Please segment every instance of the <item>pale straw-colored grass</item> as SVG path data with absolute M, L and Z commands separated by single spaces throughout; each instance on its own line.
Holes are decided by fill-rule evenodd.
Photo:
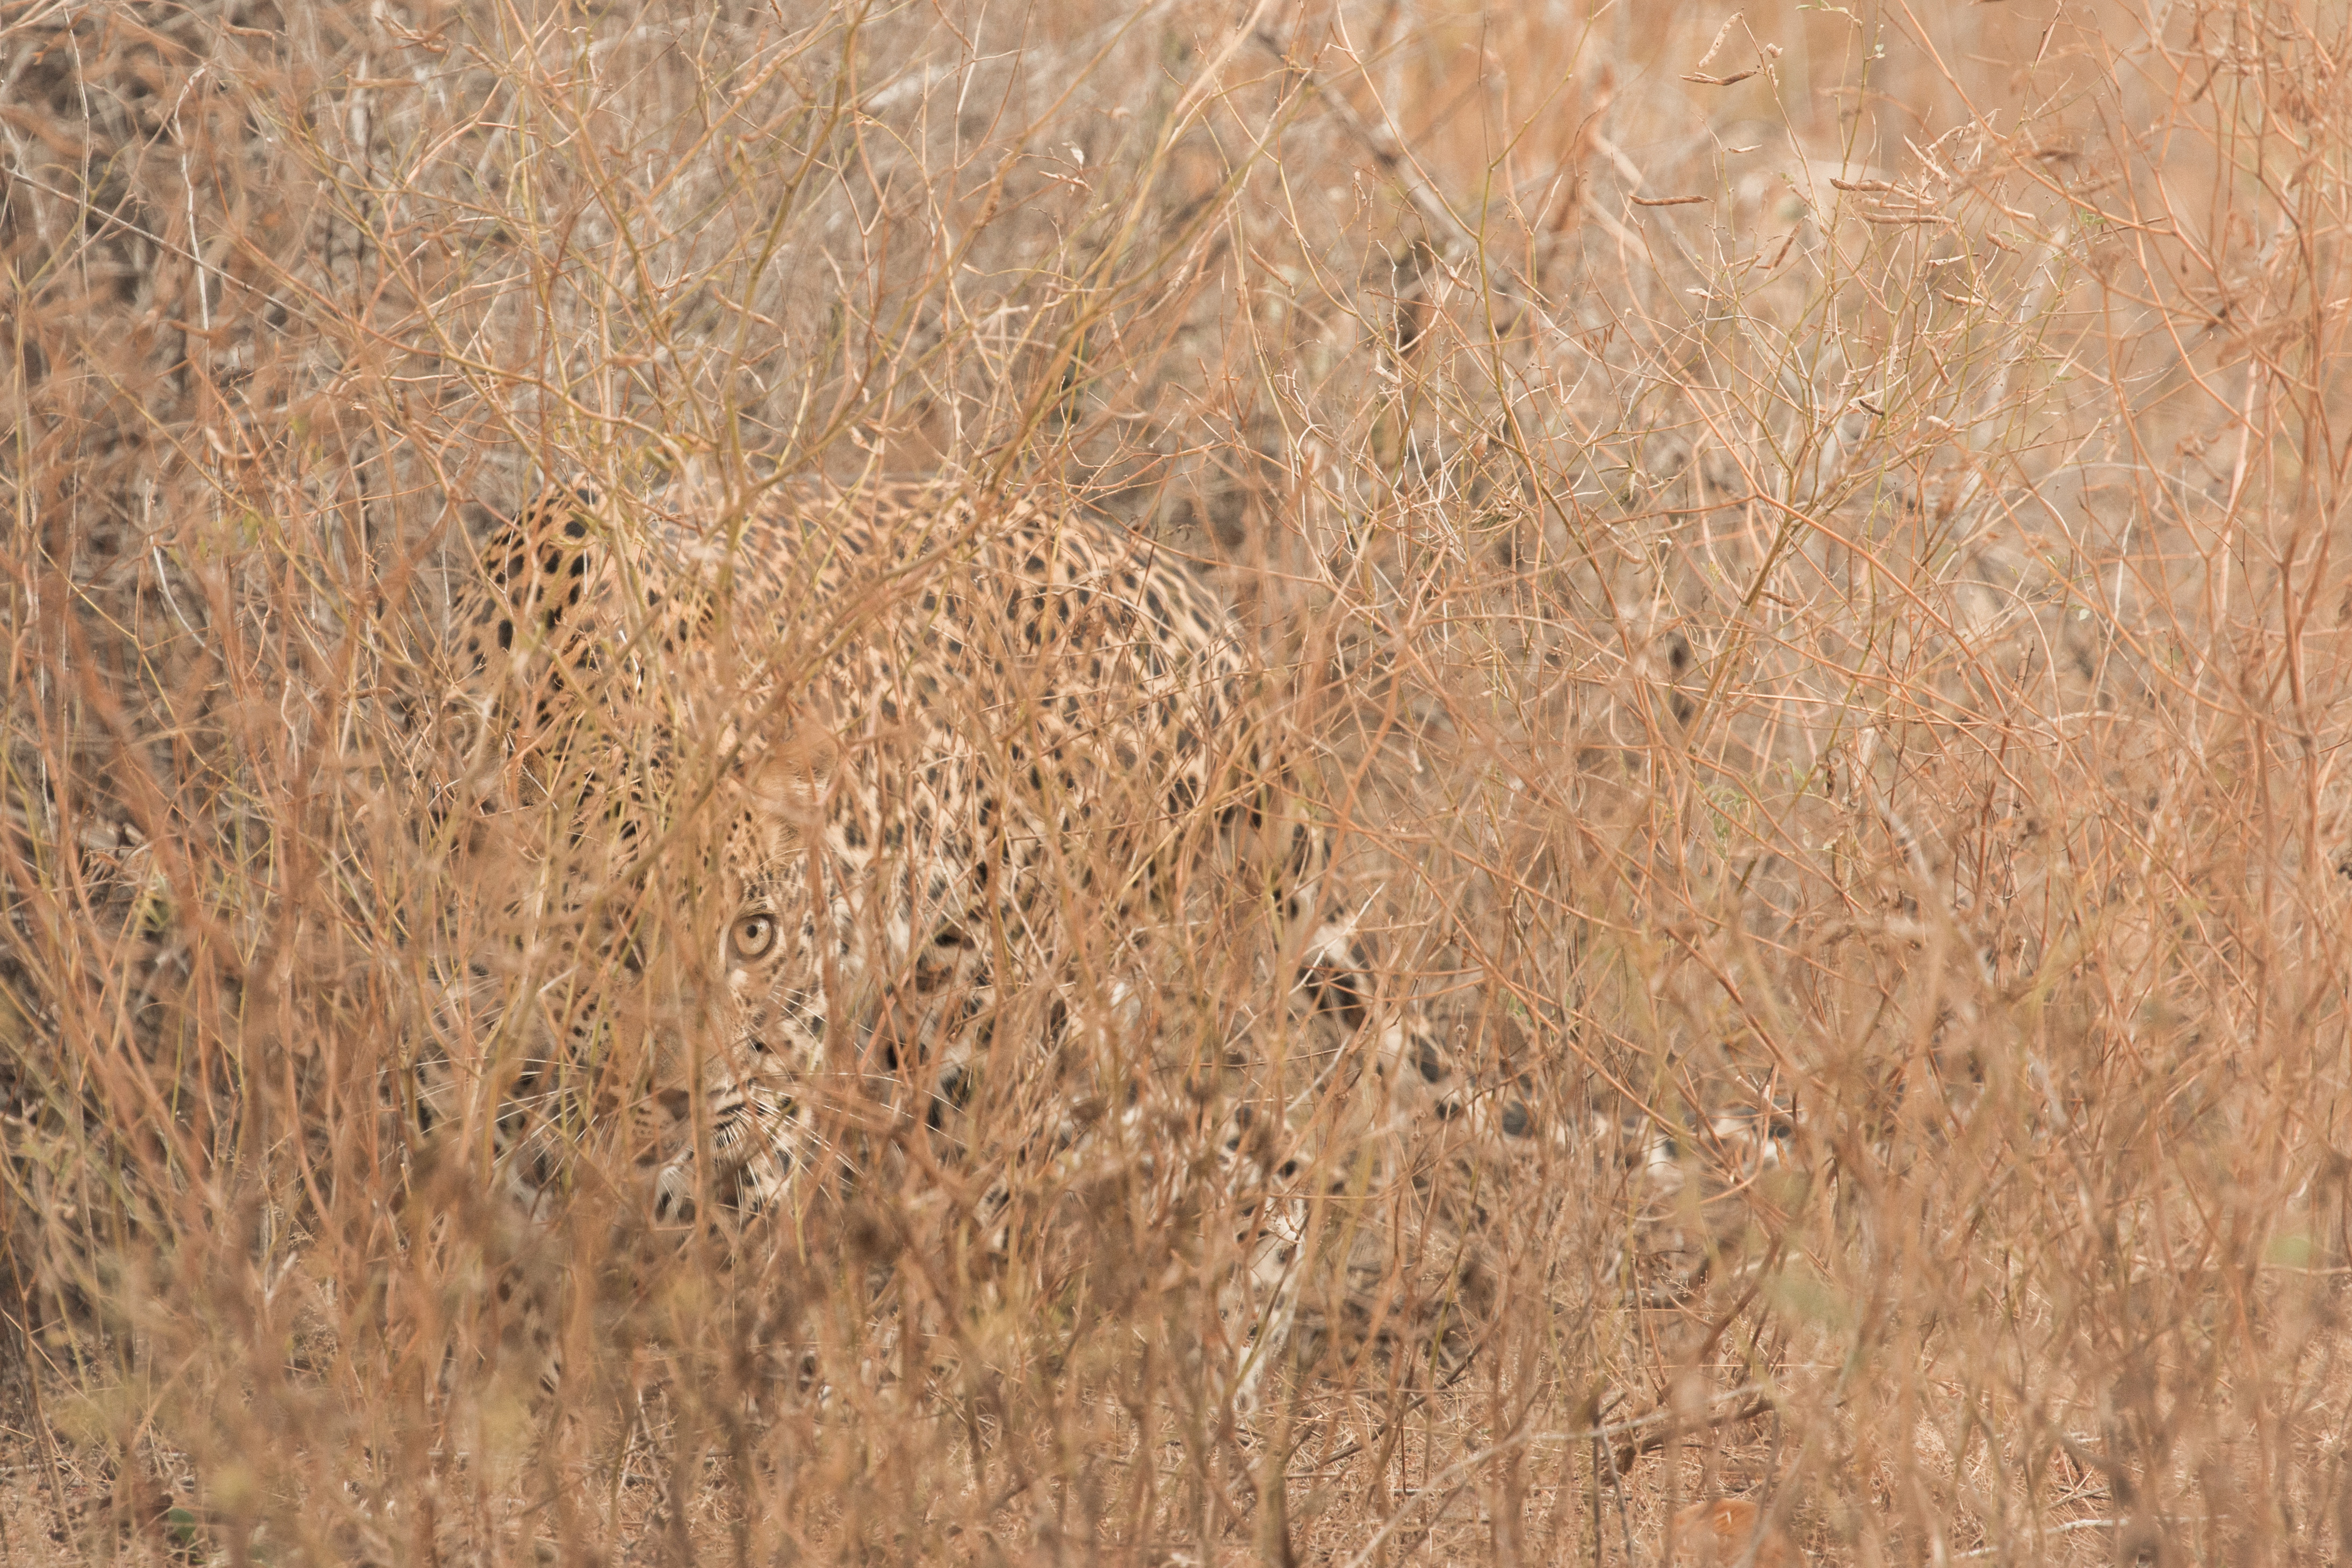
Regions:
M 9 0 L 0 10 L 0 396 L 7 403 L 0 1037 L 7 1366 L 0 1559 L 35 1561 L 1659 1563 L 1675 1511 L 1715 1496 L 1762 1501 L 1815 1561 L 2337 1561 L 2348 1531 L 2339 1284 L 2347 1257 L 2343 484 L 2348 21 L 2341 5 L 1460 5 L 1434 0 L 1071 7 Z M 495 1065 L 499 1021 L 551 981 L 426 807 L 414 706 L 481 538 L 544 482 L 592 483 L 620 517 L 680 475 L 740 498 L 773 481 L 945 468 L 980 486 L 1056 488 L 1210 562 L 1251 622 L 1389 985 L 1440 1019 L 1479 1113 L 1418 1119 L 1318 1204 L 1286 1351 L 1237 1399 L 1231 1218 L 1139 1176 L 1200 1162 L 1172 1126 L 1087 1165 L 1022 1163 L 1062 1108 L 1034 1072 L 976 1100 L 955 1161 L 813 1197 L 756 1247 L 667 1242 L 635 1222 L 625 1175 L 541 1229 L 518 1226 L 471 1155 L 416 1132 L 407 1066 L 453 1040 Z M 1290 1009 L 1261 908 L 1206 876 L 1155 951 L 1149 1038 L 1096 1037 L 1055 1082 L 1121 1082 L 1136 1062 L 1324 1049 Z M 512 1281 L 564 1281 L 562 1391 L 535 1400 L 505 1349 Z M 640 932 L 657 949 L 716 929 L 702 883 L 683 869 L 641 884 Z M 507 866 L 562 880 L 566 828 L 512 822 Z M 992 1248 L 972 1216 L 1002 1176 L 1016 1219 Z M 478 998 L 450 1006 L 451 955 L 489 953 Z

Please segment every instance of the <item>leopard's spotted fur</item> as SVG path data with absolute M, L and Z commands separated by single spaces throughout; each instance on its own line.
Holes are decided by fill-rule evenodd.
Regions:
M 825 1124 L 829 1086 L 922 1070 L 935 1115 L 1013 1022 L 1038 1045 L 1076 1030 L 1133 1028 L 1130 934 L 1172 917 L 1192 869 L 1242 839 L 1307 1003 L 1414 1093 L 1442 1098 L 1450 1074 L 1417 1009 L 1375 1003 L 1373 977 L 1329 881 L 1329 834 L 1302 809 L 1284 761 L 1273 686 L 1212 583 L 1166 549 L 1043 492 L 995 497 L 938 481 L 772 491 L 745 508 L 682 485 L 624 512 L 581 492 L 546 497 L 491 539 L 481 589 L 460 623 L 454 683 L 478 721 L 478 758 L 514 802 L 550 803 L 617 853 L 601 884 L 607 892 L 688 845 L 690 804 L 716 800 L 719 930 L 669 975 L 667 1019 L 628 1026 L 651 1040 L 648 1068 L 617 1076 L 593 1067 L 616 1052 L 613 1013 L 594 996 L 557 1009 L 516 1071 L 491 1082 L 495 1156 L 526 1205 L 542 1202 L 585 1118 L 625 1107 L 658 1218 L 769 1207 L 784 1192 Z M 628 946 L 625 917 L 594 935 L 588 891 L 562 894 L 583 952 Z M 454 1115 L 466 1080 L 437 1056 L 424 1070 L 426 1115 Z M 1262 1117 L 1253 1143 L 1268 1172 L 1281 1161 Z M 580 973 L 644 977 L 638 958 Z

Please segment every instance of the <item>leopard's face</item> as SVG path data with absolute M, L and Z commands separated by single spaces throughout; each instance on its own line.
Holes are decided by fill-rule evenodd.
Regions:
M 680 1119 L 654 1188 L 656 1218 L 689 1218 L 706 1203 L 752 1213 L 768 1206 L 794 1172 L 806 1164 L 812 1092 L 824 1076 L 826 1031 L 824 952 L 807 852 L 808 813 L 794 801 L 782 809 L 752 793 L 740 807 L 725 837 L 715 931 L 688 940 L 707 943 L 713 1006 L 702 1012 L 705 1040 L 677 1042 L 669 1052 L 677 1068 L 667 1102 Z M 708 1156 L 698 1176 L 696 1149 Z

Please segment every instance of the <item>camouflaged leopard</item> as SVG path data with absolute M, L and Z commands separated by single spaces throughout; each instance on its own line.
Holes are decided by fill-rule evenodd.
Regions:
M 683 483 L 621 508 L 581 491 L 548 495 L 490 538 L 480 584 L 459 618 L 450 684 L 469 736 L 472 789 L 510 809 L 551 805 L 606 853 L 599 873 L 552 895 L 589 984 L 547 1012 L 502 1070 L 464 1071 L 450 1051 L 432 1052 L 419 1071 L 425 1120 L 488 1119 L 492 1155 L 510 1189 L 531 1207 L 568 1180 L 568 1153 L 600 1115 L 621 1117 L 657 1220 L 767 1209 L 809 1168 L 842 1084 L 923 1077 L 933 1122 L 971 1089 L 972 1066 L 1017 1026 L 1040 1048 L 1072 1030 L 1136 1028 L 1130 957 L 1197 866 L 1247 840 L 1303 1003 L 1414 1094 L 1444 1100 L 1450 1074 L 1417 1009 L 1377 996 L 1365 953 L 1330 882 L 1330 834 L 1302 808 L 1283 753 L 1271 683 L 1217 590 L 1187 560 L 1049 492 L 998 494 L 940 481 L 770 488 L 750 506 Z M 684 844 L 695 804 L 715 811 L 713 927 L 656 988 L 670 1001 L 619 1025 L 593 977 L 648 973 L 612 895 Z M 623 1035 L 645 1043 L 636 1067 L 614 1071 Z M 1276 1169 L 1282 1149 L 1261 1136 L 1260 1163 Z

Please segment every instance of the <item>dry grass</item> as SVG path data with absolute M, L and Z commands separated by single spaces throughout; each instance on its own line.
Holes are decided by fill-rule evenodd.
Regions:
M 13 0 L 0 6 L 0 392 L 8 409 L 0 1092 L 6 1116 L 0 1560 L 1662 1563 L 1676 1511 L 1716 1494 L 1759 1500 L 1818 1561 L 2339 1561 L 2352 1534 L 2345 1468 L 2347 1151 L 2344 435 L 2352 18 L 2339 4 L 1468 6 L 1442 0 L 1111 6 Z M 451 1022 L 446 964 L 512 936 L 431 826 L 406 714 L 486 529 L 545 481 L 591 480 L 621 508 L 681 474 L 740 497 L 774 478 L 926 469 L 1063 491 L 1213 560 L 1265 644 L 1394 988 L 1427 998 L 1483 1095 L 1478 1117 L 1425 1118 L 1315 1211 L 1300 1331 L 1246 1399 L 1216 1203 L 1139 1176 L 1140 1152 L 1024 1166 L 1060 1093 L 1233 1039 L 1276 1067 L 1303 1038 L 1244 899 L 1161 947 L 1152 1029 L 974 1103 L 965 1161 L 855 1184 L 730 1247 L 634 1228 L 625 1179 L 538 1230 L 500 1206 L 477 1161 L 417 1134 L 405 1068 L 549 978 L 522 963 L 488 1009 Z M 525 1397 L 502 1284 L 567 1279 L 562 1396 Z M 717 919 L 685 873 L 648 888 L 655 940 Z M 1005 1176 L 1016 1202 L 1003 1248 L 977 1235 L 973 1192 Z M 538 824 L 512 863 L 563 870 L 561 825 Z M 1151 1169 L 1201 1164 L 1172 1121 Z M 1516 1094 L 1533 1136 L 1493 1134 Z

